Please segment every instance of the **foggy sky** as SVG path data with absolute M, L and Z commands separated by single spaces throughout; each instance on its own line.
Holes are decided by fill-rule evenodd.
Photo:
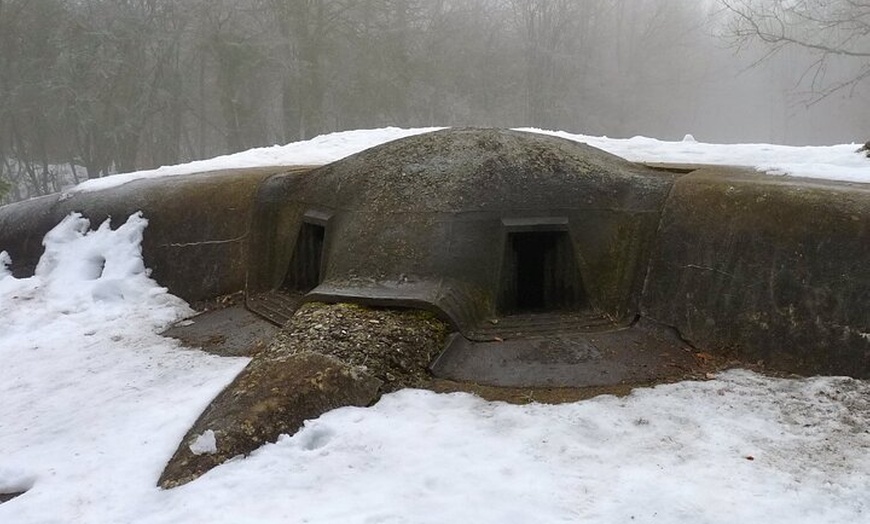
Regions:
M 792 46 L 764 59 L 770 48 L 753 39 L 734 39 L 734 16 L 715 0 L 0 0 L 0 193 L 4 179 L 17 199 L 57 190 L 56 164 L 75 166 L 77 179 L 204 158 L 257 146 L 289 142 L 332 131 L 387 126 L 457 126 L 538 127 L 614 137 L 646 136 L 680 140 L 686 133 L 706 142 L 767 142 L 798 145 L 866 142 L 870 137 L 868 81 L 821 98 L 819 90 L 868 67 L 868 59 L 826 59 L 820 68 L 819 54 Z M 772 5 L 770 0 L 728 0 L 737 5 Z M 800 35 L 814 35 L 815 27 L 805 27 Z

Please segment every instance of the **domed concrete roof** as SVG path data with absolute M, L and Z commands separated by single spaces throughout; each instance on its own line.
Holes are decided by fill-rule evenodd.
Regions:
M 542 275 L 527 276 L 521 266 L 529 266 L 532 272 L 554 274 L 560 282 L 538 283 L 544 307 L 593 310 L 617 319 L 632 315 L 642 269 L 664 200 L 674 177 L 656 172 L 594 148 L 568 140 L 536 134 L 494 129 L 451 129 L 390 142 L 300 176 L 278 176 L 266 182 L 261 191 L 252 259 L 262 252 L 265 265 L 255 269 L 249 282 L 262 289 L 280 287 L 291 264 L 303 222 L 318 227 L 322 250 L 313 297 L 326 300 L 358 299 L 376 303 L 422 305 L 442 312 L 460 327 L 468 327 L 502 310 L 521 308 L 526 278 L 542 280 Z
M 661 186 L 662 177 L 626 160 L 587 145 L 551 136 L 506 130 L 484 129 L 449 129 L 395 141 L 362 152 L 318 170 L 299 187 L 306 197 L 332 207 L 390 214 L 407 213 L 497 211 L 509 213 L 524 210 L 564 209 L 595 206 L 646 205 L 650 193 L 637 186 Z

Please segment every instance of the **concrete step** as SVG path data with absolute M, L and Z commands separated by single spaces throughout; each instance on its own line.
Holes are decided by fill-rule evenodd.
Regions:
M 304 301 L 305 294 L 300 292 L 293 292 L 281 290 L 274 290 L 272 291 L 249 296 L 246 298 L 246 307 L 251 311 L 278 326 L 283 326 L 294 314 Z
M 705 361 L 696 356 L 696 351 L 680 339 L 672 329 L 643 321 L 630 326 L 595 332 L 554 332 L 547 335 L 500 340 L 480 341 L 469 340 L 458 333 L 451 335 L 444 350 L 431 364 L 430 370 L 436 378 L 496 387 L 532 387 L 567 388 L 654 383 L 692 377 L 703 377 Z
M 578 312 L 551 312 L 519 314 L 495 318 L 485 321 L 464 335 L 471 341 L 499 341 L 535 337 L 545 337 L 558 334 L 589 333 L 618 329 L 625 327 L 630 323 L 617 323 L 605 315 L 591 311 L 582 311 Z

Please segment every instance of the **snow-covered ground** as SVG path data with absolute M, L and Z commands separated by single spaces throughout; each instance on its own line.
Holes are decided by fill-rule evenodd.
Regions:
M 664 141 L 640 136 L 627 139 L 616 139 L 529 128 L 518 130 L 553 135 L 588 144 L 635 162 L 730 165 L 749 167 L 774 175 L 784 175 L 856 182 L 870 182 L 870 160 L 855 152 L 859 145 L 853 144 L 802 147 L 765 144 L 713 144 L 698 142 L 688 134 L 683 141 Z M 319 136 L 310 140 L 279 146 L 259 148 L 206 160 L 90 180 L 76 186 L 71 191 L 89 191 L 112 187 L 141 178 L 180 175 L 238 168 L 304 165 L 322 165 L 389 141 L 436 130 L 440 128 L 405 129 L 390 127 L 381 129 L 338 132 Z
M 0 524 L 50 523 L 557 523 L 857 523 L 870 522 L 870 382 L 843 378 L 775 379 L 735 370 L 706 382 L 688 382 L 637 390 L 625 399 L 607 396 L 561 406 L 494 404 L 469 395 L 406 390 L 386 396 L 375 407 L 338 409 L 308 423 L 302 431 L 216 469 L 188 485 L 164 492 L 155 487 L 159 474 L 187 429 L 210 401 L 246 365 L 246 359 L 216 358 L 157 335 L 165 326 L 192 313 L 187 306 L 148 277 L 139 246 L 148 218 L 134 215 L 116 231 L 103 224 L 91 232 L 85 220 L 73 214 L 45 237 L 46 252 L 33 278 L 17 279 L 7 272 L 8 256 L 0 251 L 0 493 L 27 492 L 0 505 Z M 801 165 L 835 166 L 857 156 L 850 145 L 808 152 Z M 696 144 L 671 142 L 672 152 L 684 147 L 685 157 L 668 157 L 662 161 L 709 162 L 719 147 L 724 160 L 744 146 L 707 146 L 711 156 L 691 159 Z M 345 133 L 350 150 L 404 130 Z M 639 138 L 610 142 L 641 155 L 657 142 Z M 752 155 L 776 146 L 745 146 L 745 165 L 761 165 L 770 158 Z M 300 153 L 298 163 L 312 163 L 314 156 Z M 314 141 L 293 147 L 314 151 Z M 320 163 L 335 152 L 325 147 Z M 320 140 L 335 145 L 335 135 Z

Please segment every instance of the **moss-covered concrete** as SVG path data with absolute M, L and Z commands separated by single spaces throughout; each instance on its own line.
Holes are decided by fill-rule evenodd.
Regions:
M 733 354 L 744 360 L 760 360 L 777 369 L 805 373 L 844 374 L 863 377 L 870 376 L 870 186 L 769 176 L 747 170 L 711 169 L 697 171 L 678 180 L 667 203 L 652 259 L 642 306 L 644 315 L 677 328 L 684 337 L 704 349 Z

